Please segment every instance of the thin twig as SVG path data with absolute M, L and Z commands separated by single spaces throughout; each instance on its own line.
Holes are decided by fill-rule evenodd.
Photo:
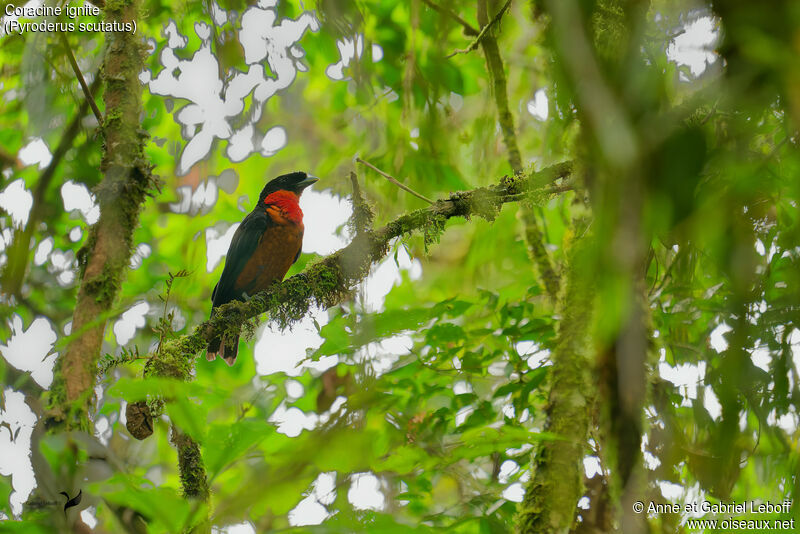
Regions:
M 430 0 L 422 0 L 426 5 L 439 12 L 450 17 L 461 25 L 464 29 L 465 34 L 474 36 L 479 35 L 480 32 L 456 13 L 448 8 L 436 4 Z
M 99 109 L 80 70 L 65 34 L 60 32 L 60 36 L 65 47 L 69 61 L 83 91 L 86 99 L 91 107 L 93 112 L 97 119 L 99 124 L 103 124 L 102 115 Z
M 430 204 L 434 204 L 434 202 L 426 197 L 420 194 L 408 187 L 403 184 L 390 175 L 379 169 L 368 162 L 363 160 L 357 156 L 356 161 L 370 168 L 387 179 L 389 181 L 404 190 L 420 199 L 425 201 Z
M 447 56 L 446 59 L 450 59 L 456 55 L 469 53 L 477 48 L 487 32 L 499 21 L 510 6 L 512 0 L 508 0 L 505 4 L 498 12 L 489 23 L 485 25 L 477 36 L 466 49 L 457 49 Z

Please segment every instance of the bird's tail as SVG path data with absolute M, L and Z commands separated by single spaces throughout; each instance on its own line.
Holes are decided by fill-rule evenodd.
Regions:
M 207 350 L 207 361 L 214 361 L 218 354 L 224 359 L 229 366 L 233 365 L 237 357 L 239 337 L 237 334 L 229 339 L 227 338 L 216 337 L 210 341 Z

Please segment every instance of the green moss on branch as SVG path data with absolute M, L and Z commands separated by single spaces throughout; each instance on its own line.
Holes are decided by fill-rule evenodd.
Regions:
M 184 496 L 191 499 L 198 499 L 204 501 L 208 501 L 210 493 L 206 477 L 204 465 L 198 444 L 187 435 L 181 432 L 177 427 L 173 426 L 171 440 L 173 444 L 177 449 L 181 482 Z
M 151 173 L 152 167 L 144 156 L 144 138 L 140 129 L 141 91 L 139 76 L 143 67 L 140 38 L 128 32 L 107 32 L 102 78 L 107 86 L 104 95 L 106 113 L 102 128 L 104 147 L 101 169 L 104 174 L 103 181 L 95 190 L 100 208 L 100 219 L 90 230 L 86 245 L 78 254 L 81 278 L 72 324 L 75 335 L 58 361 L 49 401 L 49 422 L 88 430 L 87 416 L 93 409 L 92 397 L 96 379 L 97 364 L 104 336 L 108 313 L 113 305 L 128 267 L 133 248 L 133 235 L 138 225 L 139 212 L 148 195 L 158 188 L 158 181 Z M 135 0 L 118 0 L 106 14 L 109 21 L 135 20 L 140 2 Z M 85 414 L 76 421 L 71 414 Z
M 563 191 L 565 187 L 551 186 L 556 180 L 567 178 L 573 171 L 572 162 L 564 162 L 535 173 L 504 177 L 497 185 L 454 193 L 428 207 L 404 214 L 377 230 L 363 230 L 344 248 L 313 264 L 304 271 L 254 296 L 246 302 L 234 301 L 221 306 L 213 318 L 198 325 L 192 333 L 166 342 L 162 345 L 161 355 L 154 355 L 153 360 L 164 358 L 171 362 L 191 357 L 205 348 L 209 340 L 221 334 L 235 334 L 248 321 L 264 313 L 268 314 L 269 320 L 283 328 L 303 318 L 313 305 L 326 309 L 341 303 L 350 296 L 355 286 L 367 276 L 372 265 L 386 256 L 392 239 L 415 232 L 423 232 L 428 238 L 437 237 L 444 229 L 444 222 L 453 217 L 469 218 L 476 216 L 492 221 L 505 203 L 516 202 L 533 195 L 543 200 L 552 195 Z M 155 362 L 149 364 L 152 369 L 174 369 L 177 365 Z M 165 376 L 176 376 L 169 371 Z
M 527 486 L 525 496 L 519 507 L 516 531 L 521 534 L 534 533 L 568 533 L 573 526 L 578 501 L 583 493 L 582 462 L 586 453 L 588 432 L 595 392 L 591 378 L 592 365 L 589 356 L 589 335 L 595 281 L 591 275 L 593 263 L 585 243 L 577 242 L 569 263 L 566 293 L 561 306 L 562 319 L 557 344 L 552 357 L 551 385 L 548 399 L 546 431 L 559 437 L 559 440 L 542 443 L 533 461 L 533 476 Z
M 515 175 L 523 172 L 522 158 L 517 141 L 513 119 L 508 102 L 506 74 L 496 37 L 496 23 L 510 5 L 508 1 L 492 20 L 489 20 L 489 0 L 478 0 L 478 21 L 482 28 L 480 44 L 484 54 L 498 116 L 498 120 L 508 154 L 508 161 Z M 530 202 L 522 202 L 522 218 L 525 229 L 524 234 L 532 260 L 536 265 L 547 292 L 553 302 L 557 301 L 559 289 L 559 277 L 553 266 L 544 244 L 544 235 L 537 220 L 537 217 Z
M 362 225 L 349 245 L 312 265 L 304 271 L 254 296 L 246 302 L 233 301 L 220 307 L 214 317 L 196 327 L 191 334 L 163 342 L 158 352 L 150 357 L 145 367 L 145 374 L 190 380 L 194 363 L 193 356 L 204 349 L 210 340 L 220 335 L 234 335 L 244 327 L 249 328 L 254 318 L 266 312 L 271 320 L 283 328 L 305 316 L 313 304 L 325 309 L 339 304 L 350 295 L 354 287 L 368 275 L 372 265 L 387 255 L 391 239 L 417 231 L 423 231 L 427 240 L 434 235 L 438 238 L 449 218 L 479 216 L 491 222 L 505 203 L 518 201 L 535 193 L 541 198 L 564 191 L 563 187 L 551 187 L 552 182 L 570 175 L 572 171 L 571 163 L 563 163 L 534 174 L 504 177 L 499 185 L 456 193 L 430 206 L 401 216 L 379 229 L 374 231 Z M 172 442 L 178 449 L 180 473 L 184 494 L 193 498 L 208 500 L 208 487 L 198 445 L 174 427 Z M 150 404 L 140 403 L 136 408 L 143 416 L 145 428 L 152 428 L 153 399 Z M 147 438 L 148 431 L 140 433 Z

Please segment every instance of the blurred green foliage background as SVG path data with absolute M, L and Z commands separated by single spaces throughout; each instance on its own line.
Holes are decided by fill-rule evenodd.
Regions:
M 209 316 L 211 293 L 223 263 L 208 271 L 208 242 L 241 220 L 267 179 L 300 168 L 323 178 L 314 188 L 345 198 L 352 194 L 348 173 L 355 169 L 379 226 L 426 204 L 353 161 L 359 156 L 431 199 L 492 184 L 513 173 L 496 106 L 496 88 L 481 47 L 462 53 L 476 38 L 465 27 L 480 29 L 475 1 L 320 0 L 314 5 L 284 0 L 261 6 L 280 22 L 315 16 L 290 52 L 298 68 L 291 82 L 264 102 L 245 94 L 242 109 L 225 117 L 230 129 L 257 141 L 278 125 L 287 139 L 272 154 L 230 158 L 231 139 L 215 139 L 195 164 L 181 168 L 189 140 L 200 131 L 178 120 L 192 100 L 144 91 L 141 127 L 151 136 L 146 153 L 163 182 L 161 192 L 147 202 L 134 237 L 139 245 L 105 336 L 94 435 L 33 430 L 3 411 L 3 447 L 21 446 L 32 432 L 31 466 L 39 484 L 27 501 L 60 501 L 58 491 L 83 492 L 83 502 L 64 519 L 59 506 L 11 505 L 12 479 L 0 476 L 0 512 L 0 531 L 55 532 L 90 522 L 94 532 L 181 532 L 201 523 L 217 532 L 247 522 L 255 532 L 505 532 L 525 529 L 517 503 L 544 490 L 532 482 L 547 446 L 578 439 L 580 452 L 573 465 L 583 487 L 568 522 L 574 532 L 686 532 L 687 514 L 631 514 L 628 502 L 791 500 L 798 492 L 798 366 L 800 362 L 800 189 L 797 127 L 800 120 L 800 10 L 794 1 L 746 2 L 568 0 L 513 2 L 490 30 L 505 65 L 509 109 L 525 171 L 574 160 L 575 170 L 560 193 L 527 200 L 562 288 L 559 299 L 550 299 L 525 237 L 530 225 L 519 202 L 507 204 L 494 221 L 450 219 L 438 242 L 427 247 L 421 231 L 394 242 L 388 262 L 406 253 L 421 265 L 421 277 L 404 268 L 376 310 L 360 291 L 316 325 L 322 344 L 307 351 L 310 362 L 336 355 L 336 364 L 323 372 L 309 365 L 297 376 L 255 373 L 254 340 L 244 343 L 233 368 L 199 359 L 193 383 L 141 381 L 145 355 L 155 349 L 159 319 L 172 312 L 171 335 L 185 334 Z M 102 135 L 73 73 L 61 34 L 1 35 L 0 192 L 20 180 L 33 202 L 25 223 L 13 220 L 9 206 L 0 211 L 0 347 L 1 409 L 13 392 L 22 392 L 30 409 L 41 418 L 44 389 L 7 359 L 12 338 L 43 317 L 58 337 L 48 350 L 63 351 L 78 289 L 76 254 L 87 234 L 88 214 L 66 209 L 63 183 L 92 187 L 99 184 Z M 195 72 L 198 95 L 213 81 L 225 95 L 235 74 L 264 67 L 265 78 L 280 78 L 267 61 L 249 64 L 240 38 L 243 13 L 259 8 L 246 2 L 147 2 L 141 8 L 137 32 L 148 44 L 146 83 L 163 72 L 166 51 L 188 63 L 207 44 L 219 73 Z M 168 436 L 173 422 L 200 444 L 212 492 L 208 504 L 182 498 L 177 458 Z M 552 378 L 569 339 L 569 284 L 583 292 L 589 316 L 580 327 L 586 339 L 572 357 L 589 376 L 576 391 Z M 133 440 L 121 420 L 126 404 L 157 392 L 171 400 L 148 440 Z M 103 34 L 64 34 L 101 107 Z M 585 397 L 586 426 L 570 437 L 553 430 L 550 408 L 572 393 Z M 674 46 L 699 23 L 710 40 L 699 73 L 680 61 Z M 150 304 L 131 337 L 120 343 L 114 322 L 141 301 Z M 39 137 L 53 155 L 50 165 L 26 164 L 20 151 Z M 372 504 L 349 497 L 361 480 L 371 482 Z M 307 427 L 294 433 L 277 423 L 288 411 Z M 331 213 L 328 231 L 348 236 L 341 214 Z M 320 255 L 306 252 L 288 275 L 299 272 Z M 190 275 L 175 279 L 165 306 L 166 279 L 184 268 Z M 506 3 L 488 1 L 490 20 Z M 309 517 L 326 518 L 320 525 L 301 526 Z M 769 518 L 794 518 L 794 510 Z

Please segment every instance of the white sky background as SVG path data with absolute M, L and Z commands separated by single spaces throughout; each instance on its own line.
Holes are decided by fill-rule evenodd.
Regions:
M 226 82 L 219 79 L 217 60 L 210 51 L 210 26 L 200 21 L 193 28 L 203 43 L 190 60 L 180 60 L 174 53 L 188 42 L 171 22 L 163 32 L 169 43 L 159 56 L 165 68 L 156 76 L 145 70 L 140 78 L 153 93 L 189 101 L 176 117 L 187 141 L 180 158 L 179 173 L 188 172 L 192 165 L 206 157 L 216 142 L 225 142 L 228 159 L 238 163 L 255 152 L 270 158 L 292 141 L 279 123 L 260 133 L 255 129 L 266 101 L 291 85 L 298 74 L 307 70 L 298 40 L 320 28 L 311 11 L 295 19 L 276 20 L 275 0 L 263 0 L 242 15 L 240 35 L 249 71 L 236 73 Z M 285 333 L 264 326 L 255 344 L 256 370 L 261 375 L 282 372 L 294 377 L 309 368 L 320 371 L 339 362 L 335 355 L 318 362 L 305 362 L 306 349 L 318 347 L 321 342 L 310 316 Z M 33 487 L 33 475 L 29 460 L 30 434 L 36 418 L 20 394 L 9 389 L 5 391 L 6 407 L 0 407 L 0 419 L 19 433 L 15 440 L 0 426 L 0 474 L 11 475 L 14 489 L 11 499 L 14 513 L 18 513 Z M 12 337 L 0 346 L 0 352 L 12 367 L 31 373 L 34 381 L 47 388 L 52 380 L 52 369 L 57 354 L 50 354 L 57 333 L 48 319 L 40 317 L 25 326 L 17 314 L 11 319 Z M 349 237 L 335 232 L 350 216 L 350 203 L 321 189 L 306 190 L 301 199 L 306 228 L 303 251 L 327 255 L 346 244 Z M 718 34 L 715 20 L 707 16 L 689 21 L 667 49 L 669 59 L 689 68 L 693 77 L 700 76 L 717 58 L 713 50 Z M 367 310 L 381 310 L 385 296 L 400 279 L 403 269 L 414 279 L 421 277 L 422 266 L 401 248 L 397 264 L 390 257 L 376 267 L 361 289 Z M 290 515 L 292 525 L 316 524 L 328 517 L 337 473 L 322 473 Z M 380 479 L 369 473 L 352 475 L 347 496 L 356 508 L 380 510 L 385 505 Z M 0 192 L 0 206 L 11 214 L 12 226 L 24 226 L 32 206 L 32 195 L 22 180 L 15 180 Z M 89 225 L 97 221 L 99 213 L 94 197 L 84 185 L 67 180 L 61 189 L 65 212 L 76 210 Z M 670 367 L 663 357 L 658 369 L 663 377 L 681 387 L 688 401 L 697 396 L 705 375 L 704 365 Z M 201 189 L 181 191 L 174 212 L 194 214 L 208 212 L 218 198 L 217 183 L 210 180 Z M 37 266 L 49 261 L 63 284 L 74 282 L 74 254 L 53 250 L 52 238 L 39 244 L 34 255 Z M 377 371 L 386 369 L 398 354 L 407 353 L 412 341 L 405 335 L 366 349 L 362 356 L 373 361 Z M 150 305 L 143 301 L 132 306 L 112 327 L 119 343 L 127 343 L 144 324 Z M 320 417 L 285 407 L 271 418 L 289 436 L 313 427 Z M 363 47 L 363 37 L 339 42 L 340 60 L 325 69 L 332 82 L 349 80 L 344 70 Z M 211 272 L 223 258 L 237 224 L 220 235 L 213 227 L 206 234 L 208 248 L 207 269 Z M 45 168 L 52 158 L 48 147 L 41 138 L 31 138 L 17 156 L 23 164 Z M 548 120 L 548 97 L 545 89 L 534 87 L 524 109 L 536 121 Z M 244 110 L 244 97 L 252 92 L 255 109 L 251 120 L 235 131 L 228 122 Z M 709 388 L 703 388 L 704 403 L 714 417 L 719 417 L 719 404 Z M 517 480 L 509 485 L 504 495 L 508 500 L 521 501 L 523 485 Z M 10 241 L 11 229 L 0 227 L 0 266 L 6 261 L 4 251 Z M 712 332 L 710 343 L 715 350 L 724 350 L 724 324 Z M 800 330 L 792 333 L 794 364 L 800 369 Z M 252 525 L 246 523 L 214 531 L 238 534 L 254 532 Z M 218 25 L 226 24 L 230 15 L 214 4 L 214 17 Z M 519 469 L 513 461 L 500 470 L 505 481 Z M 327 322 L 327 312 L 315 311 L 312 316 L 321 326 Z M 384 53 L 377 43 L 372 48 L 373 61 L 380 61 Z M 151 252 L 148 245 L 137 248 L 138 263 Z M 266 60 L 276 77 L 267 77 L 259 65 Z M 797 423 L 797 416 L 790 414 L 792 420 L 780 421 L 781 426 Z M 765 355 L 753 355 L 755 361 L 766 366 Z M 592 459 L 586 459 L 587 474 L 595 468 Z
M 260 134 L 255 129 L 267 100 L 292 84 L 298 73 L 308 70 L 302 60 L 305 52 L 297 43 L 307 31 L 314 32 L 319 31 L 319 24 L 312 12 L 305 12 L 296 19 L 278 19 L 274 7 L 278 0 L 260 0 L 259 4 L 248 9 L 241 15 L 239 36 L 248 67 L 247 71 L 236 71 L 228 81 L 220 79 L 218 62 L 211 50 L 211 27 L 204 22 L 196 22 L 194 29 L 202 45 L 189 60 L 180 60 L 174 52 L 187 46 L 188 39 L 180 34 L 174 21 L 168 24 L 164 32 L 168 44 L 159 57 L 164 68 L 154 77 L 147 69 L 141 76 L 142 81 L 148 84 L 151 93 L 190 101 L 174 118 L 183 126 L 182 134 L 189 140 L 181 155 L 177 174 L 184 174 L 209 154 L 215 139 L 228 141 L 226 154 L 232 162 L 242 161 L 256 151 L 267 157 L 276 154 L 287 142 L 286 132 L 279 124 Z M 242 127 L 234 130 L 229 122 L 244 111 L 246 97 L 252 94 L 254 111 Z M 219 24 L 223 24 L 235 16 L 214 5 L 214 19 Z M 267 76 L 261 65 L 265 60 L 276 77 Z

